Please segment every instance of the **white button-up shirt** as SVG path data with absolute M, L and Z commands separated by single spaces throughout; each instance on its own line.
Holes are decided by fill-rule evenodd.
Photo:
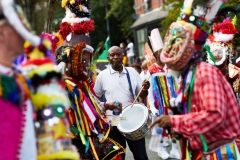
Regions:
M 106 103 L 110 103 L 116 101 L 118 101 L 122 103 L 122 105 L 123 109 L 128 106 L 132 103 L 133 99 L 130 89 L 129 83 L 127 77 L 127 72 L 125 68 L 123 68 L 122 74 L 117 71 L 113 70 L 112 66 L 110 64 L 105 70 L 101 71 L 96 80 L 95 87 L 94 85 L 94 90 L 98 97 L 100 97 L 105 94 L 106 99 Z M 133 92 L 135 98 L 137 94 L 138 94 L 142 86 L 142 81 L 140 76 L 134 68 L 130 67 L 126 67 L 129 73 L 130 78 Z M 108 121 L 109 120 L 113 120 L 113 121 L 118 119 L 118 117 L 114 116 L 107 116 Z M 112 115 L 112 111 L 107 110 L 106 113 L 108 115 Z M 117 123 L 113 123 L 113 125 L 117 125 Z

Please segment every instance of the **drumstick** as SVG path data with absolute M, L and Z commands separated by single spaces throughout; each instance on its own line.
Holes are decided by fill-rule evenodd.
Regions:
M 133 102 L 131 106 L 131 109 L 135 103 L 139 97 L 139 96 L 142 91 L 144 87 L 143 85 L 139 92 L 137 96 Z M 150 75 L 147 80 L 148 81 L 150 79 L 151 75 Z
M 121 119 L 126 119 L 126 117 L 120 116 L 118 117 Z M 106 114 L 106 116 L 115 116 L 111 114 L 110 114 Z
M 116 115 L 110 114 L 105 114 L 105 116 L 114 116 Z M 125 118 L 126 117 L 120 116 L 118 117 L 122 118 L 121 117 Z

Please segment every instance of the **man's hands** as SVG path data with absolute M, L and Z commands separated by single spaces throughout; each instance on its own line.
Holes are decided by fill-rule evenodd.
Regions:
M 162 115 L 158 117 L 157 117 L 155 121 L 148 127 L 151 128 L 155 125 L 158 124 L 159 127 L 162 128 L 168 128 L 172 126 L 172 125 L 171 121 L 170 116 Z
M 142 89 L 140 94 L 139 97 L 143 99 L 145 99 L 146 98 L 148 94 L 148 90 L 150 86 L 150 85 L 149 81 L 144 81 L 142 84 L 143 89 Z
M 108 110 L 118 109 L 121 114 L 122 111 L 122 103 L 119 102 L 119 105 L 114 104 L 117 102 L 115 101 L 116 102 L 106 103 L 104 105 L 105 111 Z
M 143 91 L 147 91 L 149 89 L 150 85 L 149 81 L 144 81 L 142 84 L 143 88 L 144 86 Z

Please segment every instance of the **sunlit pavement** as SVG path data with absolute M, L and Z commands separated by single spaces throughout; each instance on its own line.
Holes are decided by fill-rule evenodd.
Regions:
M 154 152 L 148 149 L 149 147 L 149 143 L 151 136 L 149 133 L 148 136 L 147 134 L 145 141 L 146 139 L 146 147 L 149 160 L 161 160 L 161 159 L 157 154 L 157 152 Z M 126 156 L 125 160 L 134 160 L 133 157 L 132 153 L 131 152 L 127 146 Z M 171 146 L 171 145 L 168 147 L 167 148 L 168 152 L 170 152 Z M 177 160 L 175 159 L 170 159 L 170 158 L 167 160 Z

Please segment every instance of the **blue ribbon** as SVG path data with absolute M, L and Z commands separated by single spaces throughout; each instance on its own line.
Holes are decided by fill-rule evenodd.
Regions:
M 85 147 L 86 145 L 85 152 L 86 154 L 89 148 L 90 144 L 89 138 L 91 138 L 86 136 L 85 139 L 86 137 L 86 143 Z
M 221 153 L 221 149 L 219 147 L 216 151 L 216 153 L 218 160 L 223 160 L 222 157 Z
M 226 146 L 227 154 L 228 160 L 234 160 L 235 158 L 234 159 L 234 154 L 233 154 L 229 144 L 227 145 Z
M 169 83 L 171 92 L 171 96 L 174 98 L 176 98 L 177 97 L 175 91 L 174 87 L 173 78 L 172 76 L 167 76 L 167 79 Z
M 164 98 L 163 91 L 160 81 L 160 77 L 156 77 L 158 83 L 159 91 L 161 97 L 160 102 L 161 100 L 162 110 L 163 108 L 162 113 L 163 115 L 164 113 Z
M 156 75 L 153 79 L 152 77 L 153 91 L 155 93 L 153 93 L 155 96 L 155 101 L 159 101 L 160 102 L 158 108 L 159 106 L 159 114 L 162 115 L 164 113 L 163 110 L 162 98 L 161 97 L 159 88 L 157 84 L 157 78 Z
M 69 97 L 71 100 L 72 104 L 77 116 L 78 121 L 80 124 L 80 116 L 78 114 L 77 110 L 77 106 L 75 102 L 74 95 L 76 93 L 72 92 L 69 92 Z

